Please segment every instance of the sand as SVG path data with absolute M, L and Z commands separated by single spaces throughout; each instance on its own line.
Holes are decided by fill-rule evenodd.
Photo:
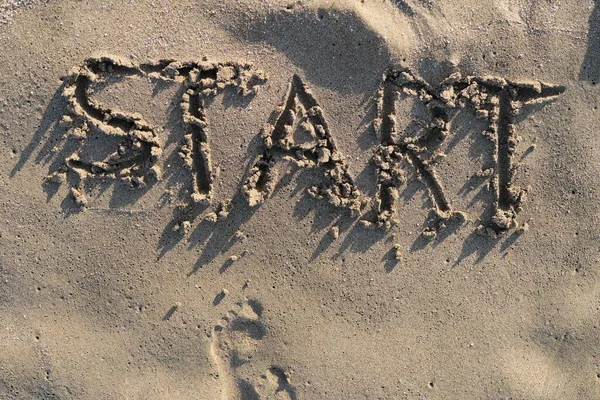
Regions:
M 96 1 L 54 0 L 0 2 L 0 132 L 4 151 L 0 152 L 0 399 L 192 399 L 225 400 L 284 399 L 600 399 L 599 158 L 600 2 L 559 1 L 313 0 Z

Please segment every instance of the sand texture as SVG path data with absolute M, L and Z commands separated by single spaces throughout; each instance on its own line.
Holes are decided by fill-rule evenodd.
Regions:
M 0 316 L 0 399 L 184 399 L 223 400 L 458 399 L 600 399 L 600 72 L 600 1 L 463 0 L 142 0 L 138 1 L 0 0 Z

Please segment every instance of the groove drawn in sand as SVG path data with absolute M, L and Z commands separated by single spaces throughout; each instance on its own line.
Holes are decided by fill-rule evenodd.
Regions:
M 264 127 L 262 134 L 265 150 L 259 157 L 252 168 L 244 188 L 249 204 L 253 206 L 262 202 L 272 193 L 277 177 L 273 167 L 281 160 L 290 161 L 303 168 L 321 168 L 327 181 L 323 186 L 314 186 L 308 191 L 311 196 L 328 200 L 332 204 L 341 207 L 346 207 L 356 214 L 361 210 L 361 195 L 350 174 L 344 157 L 336 145 L 325 118 L 322 109 L 307 86 L 298 75 L 294 75 L 290 83 L 282 106 L 273 113 L 270 123 Z
M 267 333 L 267 329 L 262 320 L 263 306 L 257 300 L 248 300 L 236 303 L 236 308 L 227 313 L 213 329 L 212 336 L 211 354 L 218 370 L 219 378 L 222 386 L 221 395 L 222 400 L 247 400 L 280 399 L 297 400 L 296 389 L 290 382 L 290 374 L 280 367 L 271 365 L 263 368 L 253 358 L 261 349 L 261 342 Z
M 66 78 L 63 93 L 68 100 L 69 108 L 75 119 L 67 117 L 62 120 L 68 124 L 73 123 L 73 127 L 70 131 L 71 138 L 84 143 L 90 130 L 96 130 L 108 137 L 121 140 L 116 150 L 101 160 L 95 161 L 84 160 L 79 152 L 75 151 L 65 159 L 66 169 L 58 172 L 72 172 L 74 179 L 70 192 L 77 204 L 83 207 L 87 205 L 83 184 L 88 177 L 110 177 L 119 179 L 134 187 L 144 187 L 149 179 L 159 179 L 161 170 L 155 165 L 163 151 L 154 129 L 138 114 L 129 114 L 105 107 L 89 98 L 89 93 L 93 84 L 105 81 L 109 74 L 130 75 L 142 73 L 143 68 L 137 69 L 127 62 L 106 57 L 87 59 L 81 66 L 74 68 Z M 56 172 L 52 178 L 60 179 Z
M 444 102 L 426 82 L 407 69 L 387 71 L 384 75 L 381 89 L 379 93 L 378 110 L 379 117 L 375 124 L 379 134 L 381 142 L 374 157 L 374 161 L 378 169 L 378 176 L 376 197 L 377 217 L 376 224 L 387 228 L 396 223 L 396 212 L 399 195 L 397 189 L 407 181 L 401 166 L 404 160 L 413 167 L 419 179 L 423 181 L 427 187 L 436 215 L 443 220 L 458 214 L 453 211 L 439 179 L 433 169 L 435 154 L 428 159 L 422 157 L 425 153 L 436 148 L 448 136 L 449 114 Z M 395 107 L 398 92 L 411 96 L 416 96 L 426 107 L 431 117 L 432 122 L 424 128 L 422 134 L 415 136 L 403 135 L 403 131 L 398 133 L 395 115 Z
M 207 131 L 208 123 L 205 115 L 203 99 L 219 94 L 227 87 L 234 87 L 243 96 L 254 94 L 266 79 L 265 74 L 250 64 L 237 62 L 213 63 L 206 61 L 190 61 L 162 60 L 155 62 L 136 64 L 114 57 L 106 56 L 87 59 L 81 66 L 74 68 L 65 79 L 63 94 L 68 101 L 71 116 L 63 116 L 63 122 L 70 127 L 67 139 L 74 139 L 80 143 L 72 154 L 66 157 L 64 166 L 51 174 L 50 179 L 55 182 L 62 182 L 66 174 L 71 186 L 71 194 L 79 207 L 85 207 L 87 203 L 84 184 L 87 179 L 100 178 L 120 179 L 134 188 L 140 188 L 161 179 L 161 169 L 157 164 L 162 153 L 162 146 L 154 128 L 138 114 L 119 111 L 108 108 L 90 98 L 90 92 L 93 87 L 106 81 L 109 76 L 128 76 L 175 82 L 184 86 L 181 102 L 185 122 L 189 128 L 179 153 L 193 176 L 192 202 L 211 202 L 214 179 Z M 100 160 L 87 160 L 82 157 L 81 148 L 92 130 L 107 137 L 118 140 L 117 150 Z
M 245 96 L 256 93 L 257 86 L 265 82 L 265 74 L 259 71 L 253 71 L 251 64 L 230 63 L 226 64 L 192 63 L 180 63 L 176 67 L 175 75 L 186 76 L 186 92 L 182 95 L 181 106 L 184 113 L 184 121 L 188 127 L 188 132 L 185 136 L 185 143 L 180 153 L 193 174 L 193 188 L 192 201 L 197 202 L 211 202 L 213 195 L 214 177 L 207 131 L 209 125 L 205 112 L 204 99 L 210 96 L 215 96 L 228 86 L 236 87 L 241 95 Z
M 516 225 L 516 217 L 525 196 L 525 191 L 515 186 L 513 180 L 516 168 L 515 151 L 519 139 L 515 132 L 515 118 L 523 107 L 535 103 L 551 101 L 564 91 L 564 87 L 537 82 L 520 83 L 494 77 L 462 77 L 458 74 L 453 74 L 441 83 L 440 88 L 436 90 L 407 68 L 388 70 L 384 75 L 379 93 L 377 128 L 381 142 L 374 156 L 374 162 L 378 169 L 376 200 L 377 216 L 376 224 L 387 228 L 396 223 L 396 213 L 399 187 L 407 181 L 402 166 L 407 164 L 412 166 L 418 177 L 426 186 L 438 220 L 433 231 L 426 232 L 430 237 L 452 217 L 463 219 L 462 213 L 453 209 L 434 170 L 436 159 L 441 155 L 436 150 L 449 134 L 450 114 L 459 107 L 465 107 L 468 103 L 475 108 L 477 115 L 487 118 L 488 128 L 483 134 L 494 142 L 494 171 L 490 184 L 495 194 L 494 215 L 488 226 L 481 227 L 484 232 L 494 236 Z M 431 121 L 420 134 L 411 136 L 398 130 L 395 115 L 395 107 L 399 94 L 416 97 L 428 110 Z
M 487 116 L 488 124 L 488 130 L 483 133 L 495 143 L 494 158 L 495 163 L 494 174 L 490 183 L 495 195 L 493 215 L 490 226 L 486 228 L 486 233 L 493 236 L 509 229 L 517 224 L 516 219 L 526 195 L 526 190 L 518 187 L 514 183 L 514 176 L 518 166 L 515 153 L 520 139 L 516 132 L 515 124 L 516 118 L 525 106 L 538 103 L 552 101 L 566 89 L 561 85 L 550 85 L 539 82 L 516 82 L 494 77 L 467 77 L 451 82 L 456 98 L 459 102 L 465 100 L 472 104 L 481 115 Z M 446 94 L 452 94 L 449 89 Z

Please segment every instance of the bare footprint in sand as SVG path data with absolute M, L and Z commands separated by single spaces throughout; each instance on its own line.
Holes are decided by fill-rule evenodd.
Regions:
M 297 400 L 296 389 L 290 382 L 290 375 L 281 367 L 270 365 L 264 359 L 263 355 L 267 354 L 262 347 L 262 341 L 268 331 L 262 320 L 263 306 L 257 300 L 245 300 L 237 303 L 235 309 L 228 312 L 213 329 L 213 339 L 211 352 L 218 370 L 222 387 L 220 396 L 224 400 L 268 400 L 272 399 L 289 400 Z

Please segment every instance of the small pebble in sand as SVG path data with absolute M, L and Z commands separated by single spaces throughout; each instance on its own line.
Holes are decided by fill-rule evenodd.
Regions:
M 434 240 L 436 236 L 436 232 L 433 230 L 429 229 L 425 229 L 422 233 L 421 235 L 428 241 L 430 241 Z
M 237 241 L 244 241 L 246 238 L 246 236 L 243 231 L 237 230 L 234 235 L 234 239 Z
M 367 228 L 371 228 L 374 224 L 371 222 L 367 220 L 359 220 L 358 223 L 363 227 Z
M 47 180 L 49 182 L 57 184 L 60 184 L 66 181 L 66 177 L 65 173 L 58 171 L 56 172 L 51 173 L 53 174 L 48 175 Z
M 400 244 L 396 243 L 393 247 L 394 253 L 393 252 L 394 258 L 395 260 L 399 260 L 401 259 L 403 254 L 402 253 Z
M 189 221 L 185 220 L 178 224 L 173 227 L 173 231 L 183 234 L 188 234 L 191 230 L 191 224 Z
M 338 239 L 339 235 L 339 227 L 335 226 L 331 228 L 329 232 L 330 236 L 334 239 Z
M 217 220 L 220 220 L 225 219 L 229 216 L 229 212 L 222 210 L 223 211 L 219 211 L 219 213 L 217 215 Z
M 183 234 L 188 234 L 191 230 L 191 225 L 190 221 L 185 220 L 181 222 L 179 226 L 179 232 Z
M 71 188 L 70 192 L 73 199 L 76 205 L 83 209 L 87 207 L 88 203 L 88 201 L 86 195 L 80 190 L 76 188 Z
M 219 218 L 217 214 L 213 212 L 211 212 L 206 215 L 205 219 L 210 222 L 217 222 L 218 218 Z
M 62 128 L 66 128 L 64 129 L 71 127 L 73 123 L 73 119 L 72 117 L 68 115 L 64 115 L 58 123 L 58 125 Z

